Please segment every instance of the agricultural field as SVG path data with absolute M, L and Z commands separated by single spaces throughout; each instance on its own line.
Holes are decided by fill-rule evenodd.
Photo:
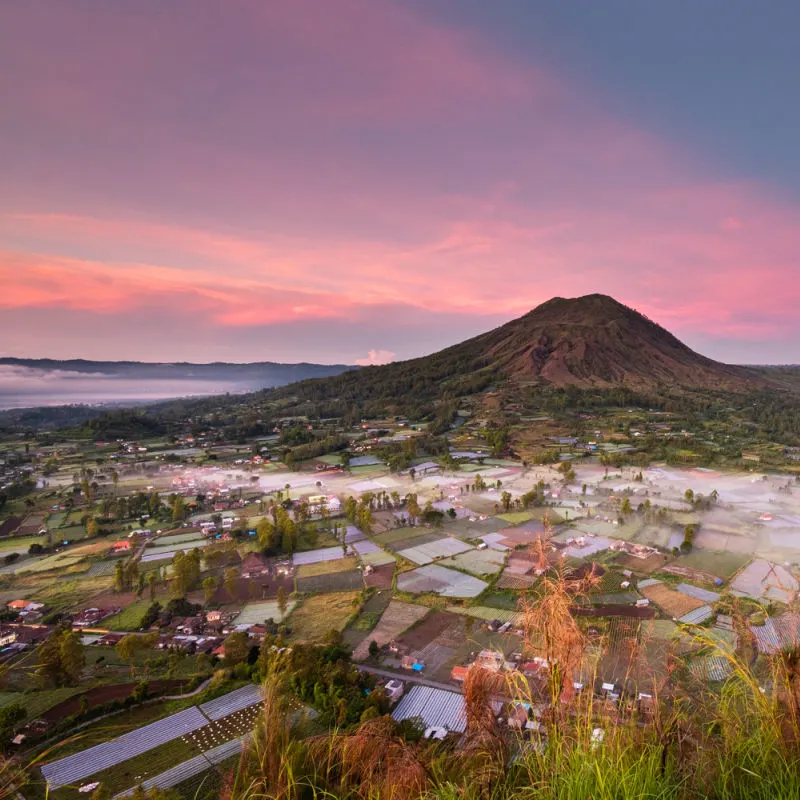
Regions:
M 662 582 L 640 589 L 641 594 L 662 609 L 664 613 L 673 618 L 678 618 L 695 609 L 705 605 L 703 601 L 677 591 Z
M 431 592 L 445 597 L 454 597 L 465 598 L 476 597 L 487 588 L 488 584 L 481 580 L 435 564 L 429 564 L 401 574 L 397 576 L 397 589 L 415 594 Z
M 354 570 L 357 566 L 357 559 L 351 556 L 334 560 L 303 564 L 297 569 L 296 578 L 307 578 L 341 572 Z
M 451 566 L 478 576 L 484 576 L 496 574 L 503 566 L 505 562 L 505 556 L 503 552 L 490 549 L 483 550 L 473 550 L 459 554 L 451 558 L 445 559 L 439 562 L 443 567 Z
M 26 552 L 32 544 L 46 544 L 47 537 L 43 536 L 24 536 L 20 537 L 12 537 L 0 539 L 0 554 L 12 551 Z
M 281 622 L 281 616 L 277 601 L 264 601 L 266 602 L 249 603 L 243 607 L 241 611 L 234 620 L 234 625 L 251 625 L 264 623 L 267 619 L 272 619 L 277 622 Z M 296 601 L 287 599 L 287 617 L 296 605 Z
M 80 603 L 96 594 L 109 590 L 113 584 L 113 579 L 104 577 L 92 578 L 59 580 L 37 588 L 31 596 L 33 600 L 44 603 L 54 610 L 65 610 L 75 607 Z
M 675 560 L 675 564 L 703 571 L 717 576 L 724 580 L 729 579 L 750 561 L 750 555 L 745 553 L 727 552 L 716 552 L 697 549 L 693 549 L 690 553 L 681 556 Z
M 354 653 L 354 658 L 361 661 L 367 657 L 369 642 L 374 640 L 380 648 L 392 641 L 409 628 L 424 618 L 431 611 L 423 606 L 392 600 L 382 615 L 378 623 L 372 630 L 371 634 L 365 638 Z
M 295 609 L 289 617 L 287 623 L 291 630 L 291 640 L 313 642 L 322 640 L 326 634 L 332 630 L 341 631 L 354 612 L 353 602 L 357 592 L 339 592 L 325 595 L 318 595 L 307 598 Z
M 153 602 L 147 597 L 132 603 L 123 609 L 119 614 L 109 617 L 102 621 L 101 626 L 111 631 L 119 631 L 126 632 L 139 630 L 139 624 L 144 614 Z
M 358 590 L 364 588 L 364 579 L 362 574 L 358 569 L 344 571 L 338 571 L 331 573 L 324 572 L 320 574 L 304 577 L 298 576 L 295 581 L 297 592 L 310 594 L 323 592 L 335 592 L 351 590 Z
M 444 537 L 434 539 L 429 542 L 415 544 L 411 547 L 395 550 L 398 556 L 418 565 L 424 565 L 445 557 L 451 557 L 472 549 L 472 545 L 466 543 L 454 537 Z

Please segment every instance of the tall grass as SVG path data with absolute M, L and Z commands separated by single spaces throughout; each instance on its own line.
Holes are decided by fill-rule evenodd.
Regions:
M 800 794 L 800 648 L 772 657 L 752 669 L 752 649 L 746 641 L 736 651 L 712 638 L 704 628 L 685 629 L 670 651 L 666 677 L 640 689 L 653 695 L 648 707 L 632 701 L 614 705 L 595 697 L 591 689 L 599 661 L 591 658 L 592 646 L 569 611 L 577 596 L 591 587 L 592 575 L 575 582 L 561 565 L 548 565 L 545 541 L 538 544 L 540 561 L 548 567 L 536 593 L 523 602 L 524 654 L 543 657 L 549 666 L 537 689 L 513 673 L 511 679 L 474 666 L 465 679 L 466 732 L 456 744 L 404 740 L 389 716 L 368 720 L 355 729 L 308 736 L 288 724 L 277 675 L 269 679 L 263 717 L 250 747 L 226 785 L 225 800 L 327 798 L 366 800 L 619 800 L 646 798 L 654 800 L 728 800 L 798 800 Z M 501 695 L 540 706 L 541 732 L 519 731 L 498 724 L 492 703 Z M 713 690 L 687 668 L 691 658 L 722 655 L 731 670 L 728 678 Z M 634 642 L 630 648 L 630 682 L 646 672 L 646 648 Z M 576 693 L 572 682 L 579 673 L 587 689 Z M 747 629 L 740 619 L 736 627 L 742 637 Z

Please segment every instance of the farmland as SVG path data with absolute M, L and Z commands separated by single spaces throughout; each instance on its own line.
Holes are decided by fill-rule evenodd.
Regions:
M 349 618 L 353 613 L 353 601 L 356 596 L 355 592 L 339 592 L 330 594 L 307 597 L 292 613 L 287 620 L 292 632 L 291 637 L 293 641 L 319 641 L 332 630 L 341 631 Z

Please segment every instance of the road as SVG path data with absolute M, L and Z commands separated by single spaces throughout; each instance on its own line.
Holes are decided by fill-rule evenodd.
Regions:
M 405 683 L 413 683 L 451 692 L 462 693 L 462 689 L 459 685 L 451 683 L 444 683 L 433 681 L 423 677 L 412 671 L 400 674 L 400 673 L 359 664 L 358 668 L 363 671 L 379 676 L 388 678 L 401 680 Z

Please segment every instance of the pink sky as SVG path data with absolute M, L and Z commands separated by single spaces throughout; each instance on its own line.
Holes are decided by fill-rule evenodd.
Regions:
M 2 355 L 208 361 L 299 360 L 372 363 L 430 352 L 525 312 L 551 297 L 604 292 L 648 314 L 700 350 L 728 361 L 791 362 L 800 333 L 798 270 L 800 207 L 767 183 L 732 176 L 714 158 L 618 112 L 603 87 L 560 74 L 557 65 L 509 56 L 478 29 L 447 27 L 411 7 L 377 0 L 348 0 L 336 4 L 239 2 L 231 4 L 92 6 L 22 4 L 6 11 L 9 46 L 0 52 L 5 97 L 0 119 L 12 142 L 0 156 L 6 186 L 0 197 L 0 348 Z

